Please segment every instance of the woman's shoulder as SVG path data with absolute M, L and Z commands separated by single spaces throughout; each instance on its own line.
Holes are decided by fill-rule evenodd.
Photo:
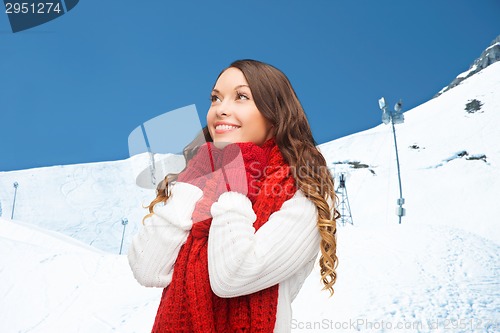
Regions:
M 298 189 L 295 193 L 290 199 L 286 200 L 284 204 L 291 205 L 298 205 L 306 207 L 316 207 L 316 206 L 312 200 L 306 196 L 306 195 L 302 190 Z

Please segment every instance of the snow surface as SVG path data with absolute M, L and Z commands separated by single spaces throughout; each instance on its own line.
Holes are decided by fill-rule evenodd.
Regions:
M 469 74 L 477 69 L 477 65 L 475 63 L 471 68 L 464 72 L 458 75 L 457 78 L 466 78 Z
M 396 126 L 406 212 L 400 226 L 395 212 L 399 195 L 394 147 L 391 126 L 382 125 L 319 146 L 335 174 L 347 172 L 346 184 L 354 225 L 338 226 L 338 279 L 333 297 L 321 289 L 317 267 L 308 278 L 293 305 L 293 332 L 500 332 L 500 205 L 500 63 L 495 63 L 440 96 L 405 113 L 405 123 Z M 136 187 L 134 178 L 147 164 L 147 156 L 136 156 L 128 160 L 33 169 L 0 173 L 0 254 L 0 332 L 148 332 L 151 328 L 162 290 L 141 287 L 133 278 L 124 255 L 118 255 L 123 228 L 121 220 L 128 217 L 129 223 L 125 230 L 124 253 L 146 210 L 140 207 L 153 198 L 154 192 Z M 465 103 L 477 98 L 483 103 L 482 110 L 472 114 L 465 112 Z M 10 220 L 14 190 L 13 181 L 18 182 L 14 220 Z M 485 155 L 484 160 L 470 157 Z

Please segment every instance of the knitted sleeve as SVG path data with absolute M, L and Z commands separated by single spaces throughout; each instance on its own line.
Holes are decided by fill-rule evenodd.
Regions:
M 164 206 L 157 205 L 154 209 L 154 214 L 150 217 L 144 220 L 144 224 L 137 235 L 135 235 L 128 251 L 128 261 L 134 276 L 139 283 L 147 287 L 155 287 L 164 288 L 171 282 L 174 264 L 181 247 L 185 242 L 192 225 L 191 217 L 196 203 L 202 196 L 203 192 L 198 187 L 185 183 L 178 182 L 172 186 L 171 195 Z
M 211 210 L 213 217 L 208 243 L 208 264 L 211 288 L 220 297 L 235 297 L 252 293 L 269 287 L 279 283 L 291 277 L 318 255 L 320 236 L 316 226 L 318 216 L 316 206 L 299 191 L 295 195 L 284 203 L 279 211 L 272 214 L 267 222 L 256 232 L 253 226 L 256 216 L 252 208 L 250 200 L 244 195 L 234 192 L 229 192 L 222 194 L 217 202 L 213 204 Z

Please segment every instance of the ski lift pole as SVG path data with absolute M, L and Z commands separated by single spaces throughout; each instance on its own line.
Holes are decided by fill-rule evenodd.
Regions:
M 13 185 L 15 189 L 14 197 L 13 201 L 13 205 L 11 215 L 11 220 L 13 220 L 14 216 L 15 206 L 17 193 L 17 189 L 19 185 L 17 181 L 13 183 Z
M 402 206 L 405 201 L 402 194 L 401 176 L 400 169 L 399 159 L 396 136 L 395 129 L 395 124 L 399 124 L 404 122 L 404 116 L 401 112 L 402 106 L 402 102 L 401 100 L 395 105 L 394 112 L 388 110 L 387 107 L 386 102 L 384 97 L 379 99 L 379 108 L 383 111 L 382 118 L 382 122 L 385 124 L 391 123 L 392 127 L 394 142 L 395 146 L 397 167 L 398 172 L 399 192 L 400 196 L 397 200 L 397 205 L 396 214 L 399 218 L 399 224 L 401 224 L 402 215 L 403 217 L 407 211 Z
M 150 157 L 149 165 L 151 178 L 151 182 L 153 186 L 156 186 L 157 184 L 156 176 L 155 165 L 154 153 L 151 148 L 144 124 L 141 124 L 141 128 L 148 151 L 149 159 Z
M 401 219 L 405 214 L 405 209 L 401 206 L 404 204 L 404 200 L 402 192 L 402 184 L 401 179 L 400 168 L 398 152 L 397 143 L 393 118 L 392 116 L 391 119 L 392 127 L 394 140 L 396 155 L 397 169 L 398 173 L 399 191 L 400 196 L 397 201 L 398 206 L 397 210 L 397 214 L 399 217 L 399 224 L 401 224 Z
M 122 251 L 124 237 L 126 226 L 128 223 L 128 219 L 126 218 L 122 218 L 121 224 L 123 225 L 123 229 L 121 242 L 119 254 L 121 255 Z

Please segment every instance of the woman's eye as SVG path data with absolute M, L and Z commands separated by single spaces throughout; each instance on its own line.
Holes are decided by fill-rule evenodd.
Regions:
M 215 102 L 220 101 L 219 97 L 215 95 L 211 95 L 211 98 L 210 98 L 212 102 Z
M 240 93 L 238 93 L 237 96 L 238 99 L 248 100 L 249 99 L 247 95 Z

